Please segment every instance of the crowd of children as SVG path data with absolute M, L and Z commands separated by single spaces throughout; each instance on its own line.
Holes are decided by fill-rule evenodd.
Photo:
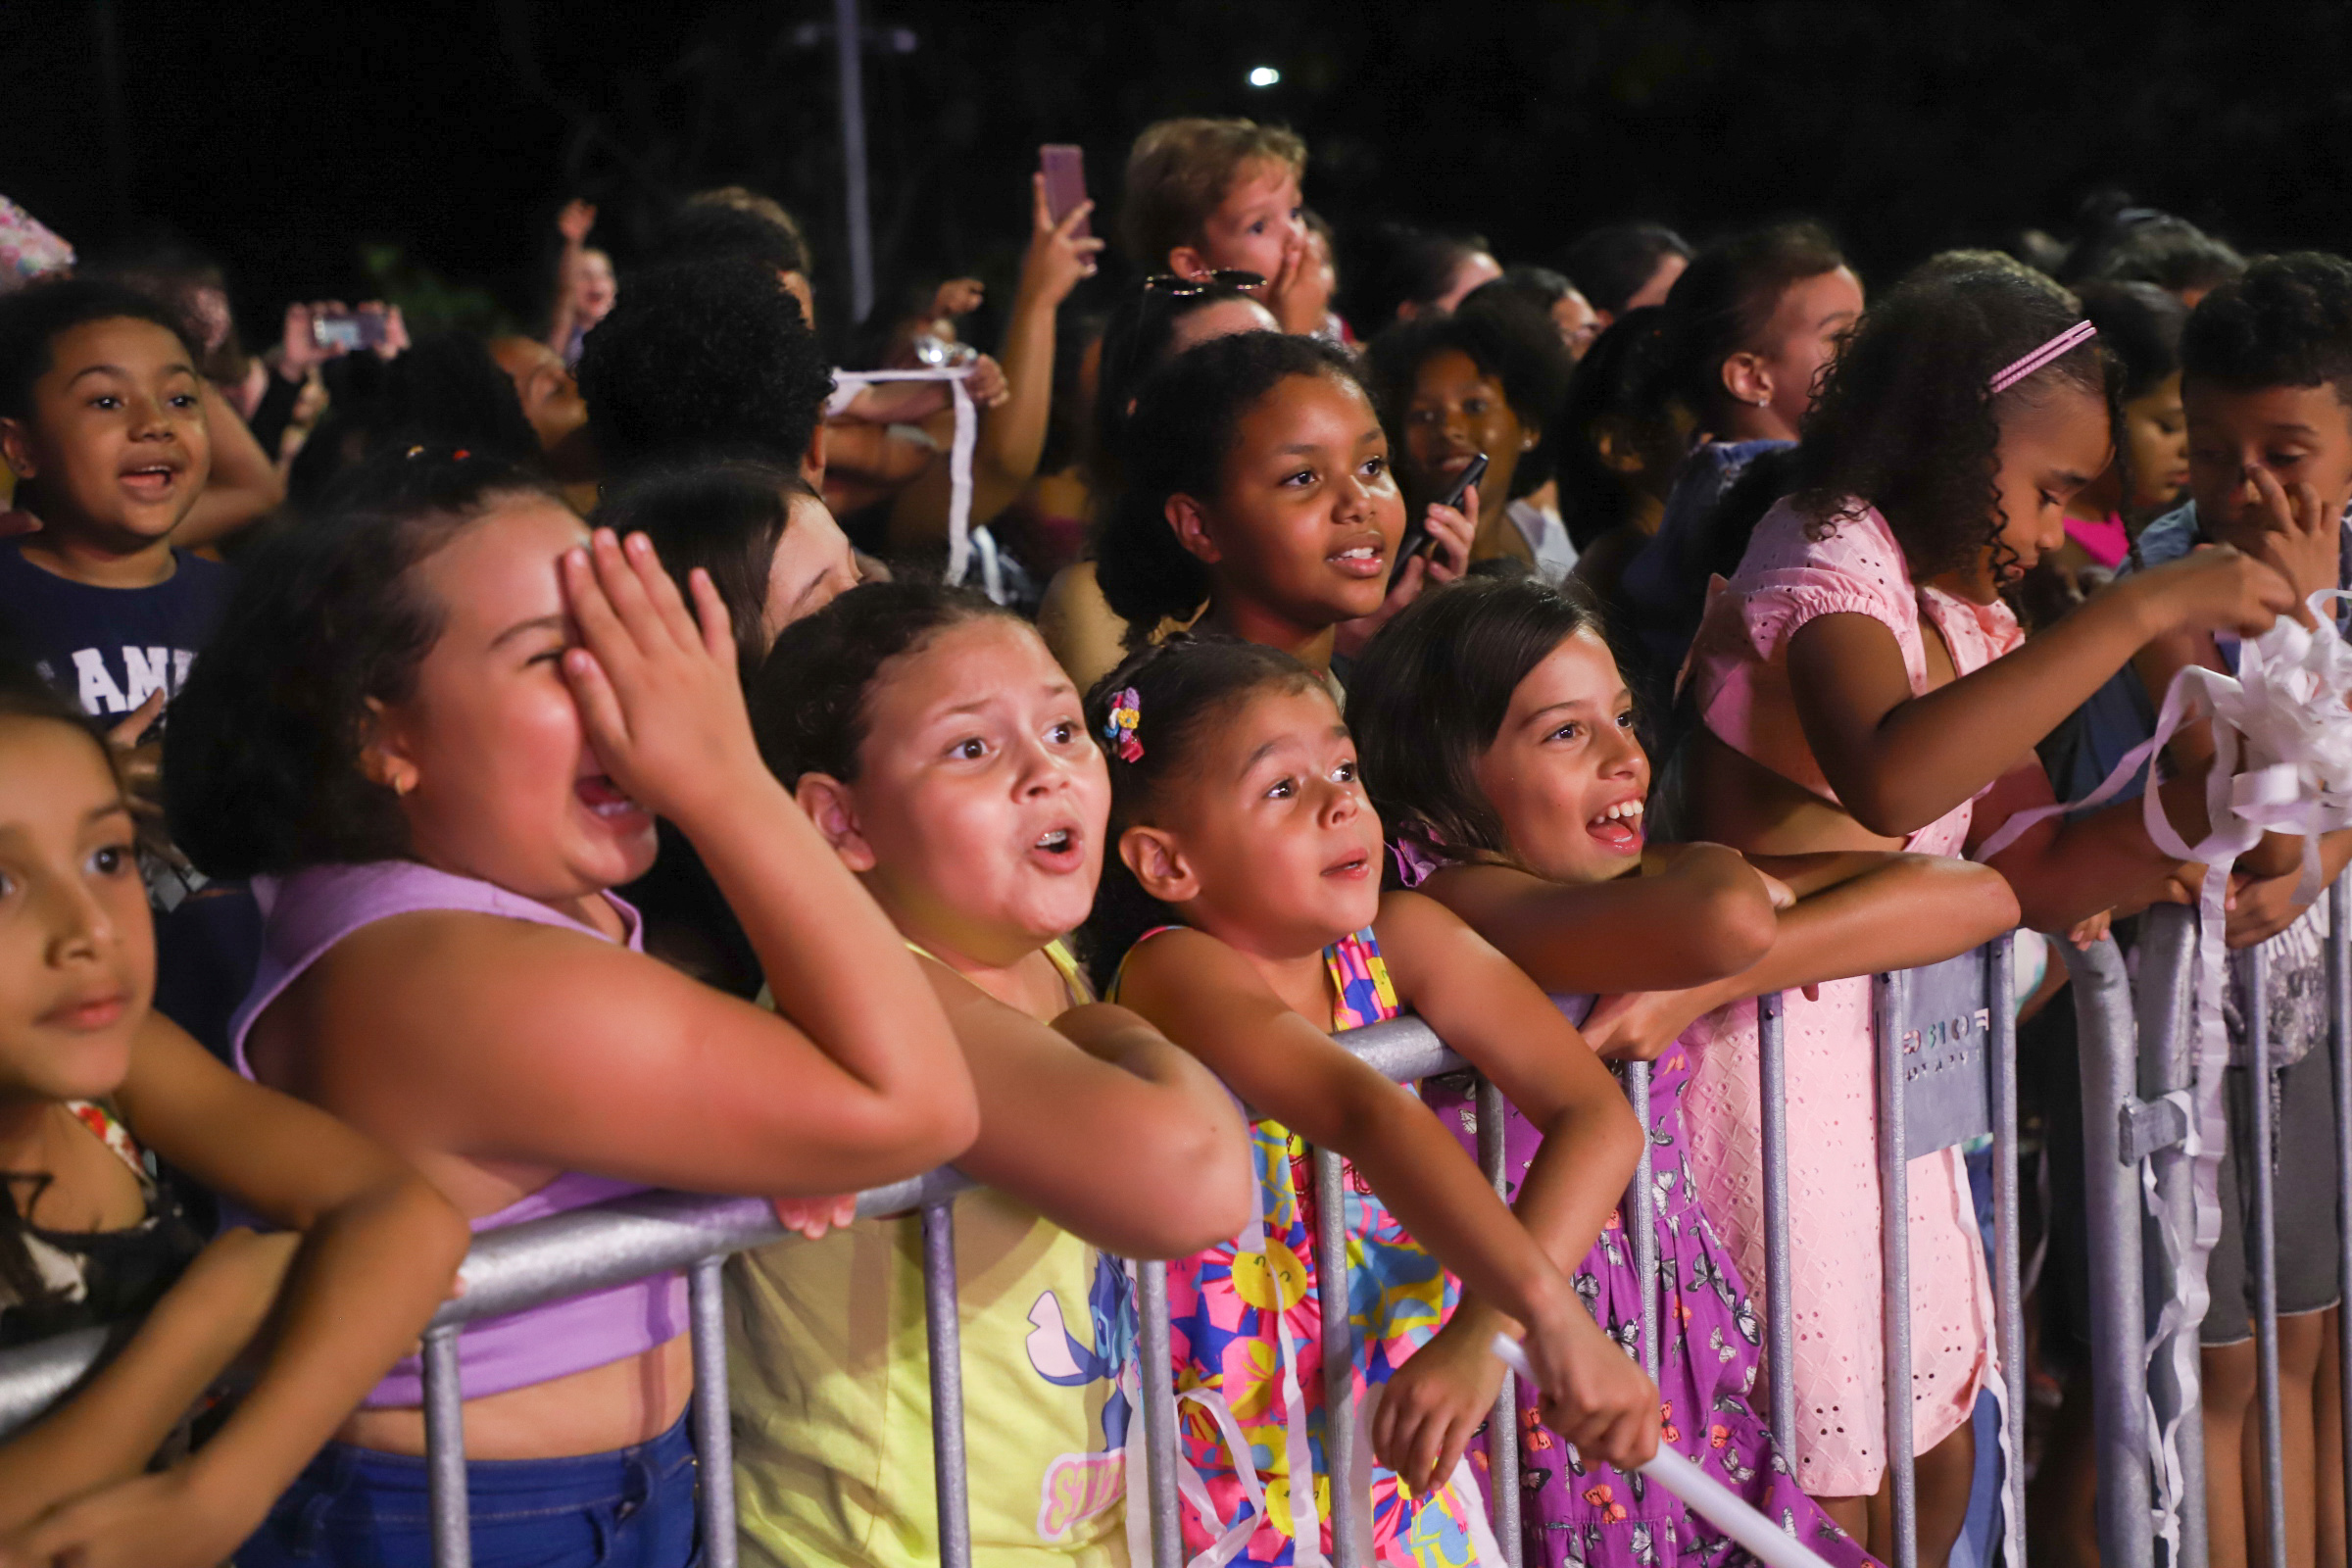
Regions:
M 738 1547 L 747 1562 L 908 1568 L 938 1559 L 918 1219 L 856 1217 L 855 1193 L 952 1161 L 978 1183 L 956 1227 L 973 1560 L 1106 1568 L 1146 1557 L 1140 1410 L 1154 1379 L 1177 1396 L 1185 1556 L 1205 1564 L 1321 1564 L 1348 1509 L 1380 1564 L 1496 1564 L 1496 1446 L 1514 1445 L 1530 1568 L 1741 1561 L 1720 1530 L 1641 1473 L 1661 1445 L 1693 1460 L 1832 1564 L 1891 1558 L 1884 1317 L 1910 1314 L 1920 1562 L 1988 1563 L 1971 1506 L 1998 1463 L 2034 1462 L 2037 1555 L 2090 1563 L 2080 1128 L 2068 1010 L 2035 986 L 2026 1053 L 2045 1173 L 2034 1387 L 2002 1388 L 1980 1206 L 1958 1148 L 1909 1168 L 1910 1300 L 1883 1290 L 1870 975 L 1945 959 L 2018 927 L 2084 942 L 2196 887 L 2128 800 L 1992 840 L 2013 815 L 2085 795 L 2153 730 L 2169 683 L 2352 579 L 2352 263 L 2308 251 L 2251 261 L 2163 214 L 2099 217 L 2074 246 L 1945 252 L 1869 289 L 1820 225 L 1788 221 L 1693 247 L 1651 222 L 1591 230 L 1542 266 L 1505 266 L 1478 236 L 1389 224 L 1337 236 L 1302 204 L 1308 148 L 1283 128 L 1188 118 L 1135 140 L 1118 208 L 1127 270 L 1033 179 L 1026 255 L 993 355 L 962 341 L 982 289 L 957 277 L 889 291 L 838 357 L 815 331 L 808 240 L 774 200 L 737 188 L 695 194 L 619 272 L 572 202 L 547 332 L 484 342 L 370 307 L 296 304 L 270 354 L 239 349 L 218 270 L 178 252 L 90 261 L 0 201 L 0 1350 L 97 1326 L 120 1342 L 99 1373 L 0 1447 L 0 1564 L 431 1563 L 418 1338 L 473 1236 L 653 1188 L 767 1198 L 790 1234 L 725 1270 Z M 2233 873 L 2229 945 L 2274 944 L 2268 996 L 2233 974 L 2230 1028 L 2270 1009 L 2271 1068 L 2235 1067 L 2204 1358 L 2213 1560 L 2262 1551 L 2244 1221 L 2252 1096 L 2278 1099 L 2288 1562 L 2342 1564 L 2333 1136 L 2321 939 L 2298 839 L 2273 834 Z M 700 1560 L 684 1279 L 665 1274 L 468 1325 L 458 1340 L 475 1563 L 678 1568 Z M 1766 1351 L 1758 997 L 1785 1005 L 1794 1358 Z M 1462 1077 L 1395 1084 L 1333 1038 L 1410 1011 L 1501 1093 L 1503 1192 L 1479 1171 L 1479 1101 Z M 1351 1366 L 1329 1366 L 1311 1150 L 1340 1154 Z M 2185 838 L 2202 838 L 2214 736 L 2188 725 L 2147 780 Z M 2034 1456 L 1979 1452 L 1986 1408 L 2061 1398 Z M 1169 1360 L 1144 1362 L 1133 1262 L 1167 1262 Z M 992 564 L 989 594 L 941 580 L 962 521 Z M 1534 1367 L 1500 1427 L 1501 1332 Z M 1761 1417 L 1778 1385 L 1799 1413 L 1787 1450 Z M 1360 1427 L 1336 1433 L 1328 1390 L 1352 1383 Z M 1645 1150 L 1654 1236 L 1629 1233 Z M 1645 1116 L 1618 1078 L 1649 1062 Z

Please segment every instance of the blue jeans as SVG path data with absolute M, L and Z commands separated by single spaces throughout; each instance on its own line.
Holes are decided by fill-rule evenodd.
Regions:
M 696 1461 L 683 1418 L 659 1438 L 633 1446 L 582 1456 L 528 1460 L 472 1460 L 467 1465 L 474 1568 L 697 1568 Z M 234 1558 L 235 1568 L 432 1568 L 426 1466 L 423 1460 L 330 1443 L 308 1466 Z

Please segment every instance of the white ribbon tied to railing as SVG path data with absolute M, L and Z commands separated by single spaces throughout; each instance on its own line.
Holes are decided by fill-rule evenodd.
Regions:
M 975 546 L 970 522 L 973 493 L 973 457 L 976 445 L 977 414 L 966 383 L 973 369 L 969 364 L 932 368 L 869 371 L 834 370 L 837 387 L 862 386 L 889 381 L 946 381 L 953 395 L 956 422 L 950 453 L 951 498 L 949 515 L 949 556 L 945 580 L 952 585 L 963 582 Z M 991 540 L 982 539 L 984 587 L 992 601 L 1002 599 L 1002 586 Z
M 2262 637 L 2240 644 L 2236 676 L 2202 666 L 2183 668 L 2164 697 L 2154 736 L 2126 755 L 2100 786 L 2080 802 L 2022 812 L 2008 820 L 1976 854 L 1981 861 L 2001 853 L 2031 826 L 2053 815 L 2105 805 L 2146 764 L 2151 780 L 2143 795 L 2143 816 L 2150 838 L 2163 854 L 2207 866 L 2200 902 L 2193 1089 L 2185 1094 L 2195 1219 L 2193 1235 L 2181 1235 L 2156 1198 L 2154 1166 L 2141 1168 L 2143 1199 L 2161 1236 L 2172 1286 L 2149 1343 L 2148 1359 L 2169 1347 L 2177 1388 L 2198 1388 L 2197 1330 L 2210 1304 L 2205 1269 L 2222 1225 L 2217 1171 L 2227 1144 L 2223 1076 L 2230 1055 L 2222 1007 L 2228 885 L 2235 860 L 2273 831 L 2301 835 L 2303 868 L 2295 902 L 2307 906 L 2321 895 L 2318 836 L 2352 825 L 2352 654 L 2326 608 L 2352 595 L 2327 589 L 2310 597 L 2314 628 L 2283 616 Z M 2199 718 L 2210 718 L 2216 758 L 2206 781 L 2208 834 L 2191 846 L 2172 827 L 2155 785 L 2155 762 L 2178 730 Z M 2190 1398 L 2170 1423 L 2149 1412 L 2150 1457 L 2158 1482 L 2155 1532 L 2178 1552 L 2182 1486 L 2178 1422 L 2198 1406 Z

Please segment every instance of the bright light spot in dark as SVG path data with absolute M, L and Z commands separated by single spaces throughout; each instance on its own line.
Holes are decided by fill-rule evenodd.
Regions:
M 1251 86 L 1261 88 L 1270 87 L 1279 83 L 1281 79 L 1281 71 L 1269 66 L 1258 66 L 1250 71 L 1248 80 Z

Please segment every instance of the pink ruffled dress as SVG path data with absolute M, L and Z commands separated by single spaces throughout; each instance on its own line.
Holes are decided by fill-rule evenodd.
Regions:
M 1785 994 L 1795 1337 L 1796 1476 L 1813 1496 L 1851 1496 L 1875 1493 L 1886 1463 L 1871 981 L 1862 978 L 1821 985 L 1818 1002 Z M 1804 742 L 1788 682 L 1786 652 L 1791 634 L 1816 616 L 1856 612 L 1882 621 L 1896 636 L 1915 694 L 1928 689 L 1923 615 L 1940 631 L 1956 670 L 1965 675 L 2022 644 L 2024 634 L 2004 605 L 1980 606 L 1911 583 L 1902 552 L 1880 513 L 1857 504 L 1821 539 L 1807 537 L 1807 520 L 1784 500 L 1759 522 L 1737 575 L 1712 595 L 1687 673 L 1703 722 L 1721 741 L 1828 801 L 1837 799 Z M 1915 1448 L 1925 1453 L 1968 1420 L 1991 1368 L 1989 1280 L 1960 1151 L 1952 1149 L 1913 1160 L 1908 1168 Z M 1748 1280 L 1765 1278 L 1755 1004 L 1745 1002 L 1701 1020 L 1697 1069 L 1684 1102 L 1690 1164 L 1704 1205 Z M 1972 817 L 1973 800 L 1910 836 L 1904 848 L 1920 854 L 1960 855 Z

